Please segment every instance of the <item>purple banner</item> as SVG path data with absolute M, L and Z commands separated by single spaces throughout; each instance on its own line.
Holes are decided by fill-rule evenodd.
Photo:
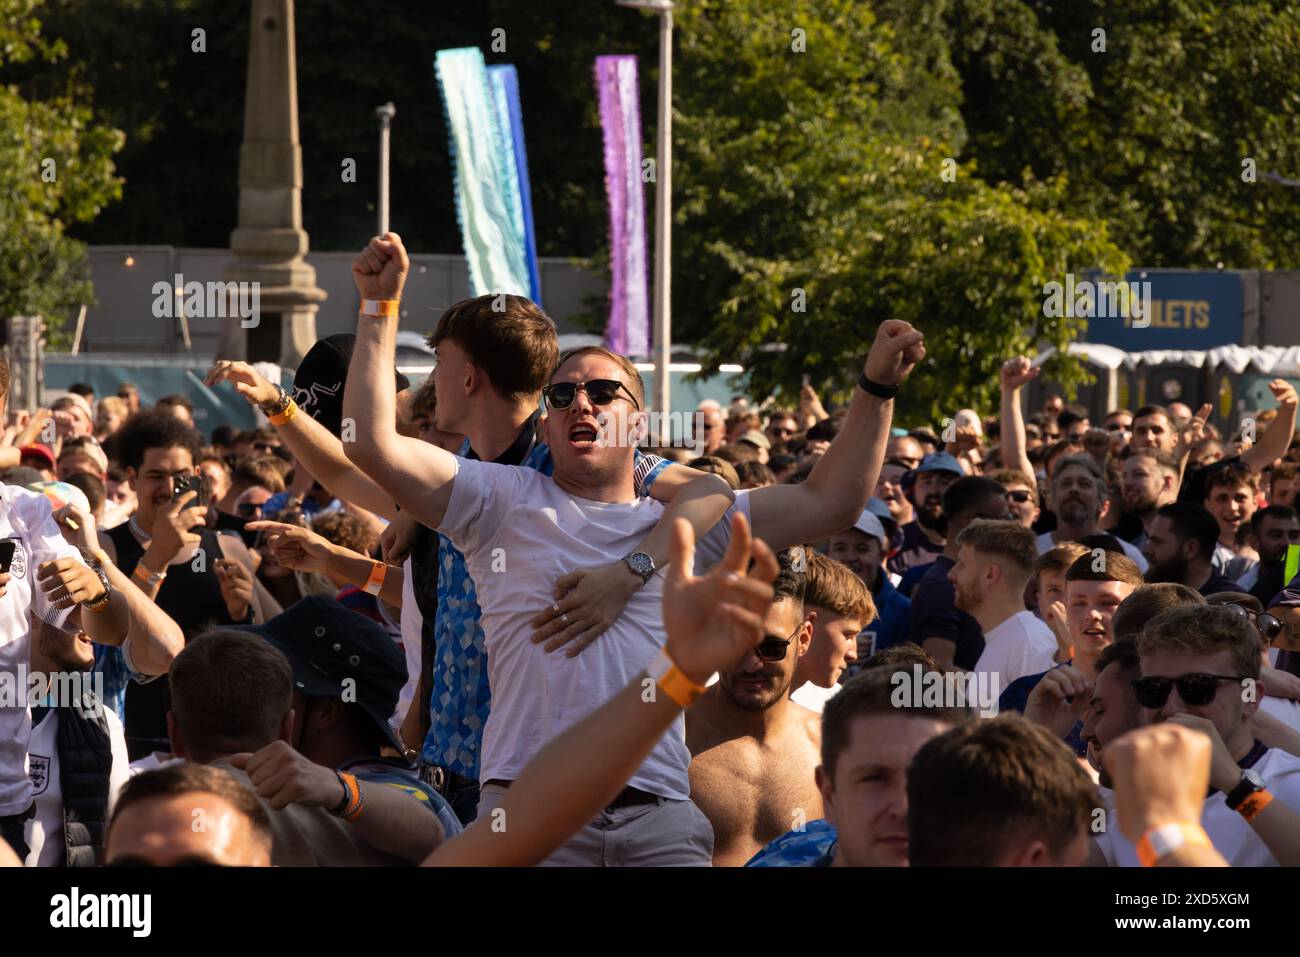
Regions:
M 604 149 L 604 161 L 610 220 L 611 306 L 605 336 L 606 347 L 625 356 L 648 357 L 650 346 L 649 298 L 647 280 L 647 255 L 637 68 L 635 55 L 597 56 L 595 67 Z

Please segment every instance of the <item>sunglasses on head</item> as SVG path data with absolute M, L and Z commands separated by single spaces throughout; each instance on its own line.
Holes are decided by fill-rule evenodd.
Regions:
M 545 387 L 542 393 L 548 407 L 560 410 L 570 407 L 575 400 L 579 391 L 585 392 L 592 405 L 597 406 L 610 405 L 618 396 L 619 390 L 623 391 L 636 410 L 640 408 L 636 398 L 622 382 L 615 380 L 596 379 L 583 383 L 566 382 L 552 384 Z
M 797 629 L 786 639 L 775 635 L 765 635 L 763 639 L 754 649 L 756 655 L 762 660 L 770 662 L 782 661 L 786 658 L 790 643 L 799 632 L 802 627 L 802 621 Z
M 1271 640 L 1281 633 L 1284 626 L 1281 621 L 1267 612 L 1259 613 L 1241 605 L 1232 603 L 1221 606 L 1230 609 L 1241 617 L 1251 620 L 1262 637 L 1267 640 Z
M 1165 705 L 1175 684 L 1181 700 L 1188 705 L 1195 707 L 1208 705 L 1214 700 L 1220 682 L 1239 682 L 1245 679 L 1240 676 L 1229 676 L 1199 673 L 1193 673 L 1174 678 L 1151 676 L 1131 681 L 1136 697 L 1142 708 L 1159 709 Z

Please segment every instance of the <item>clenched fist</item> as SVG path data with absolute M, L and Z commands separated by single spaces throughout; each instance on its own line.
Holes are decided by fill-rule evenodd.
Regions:
M 355 283 L 363 299 L 382 300 L 399 299 L 409 270 L 409 258 L 399 236 L 390 232 L 381 237 L 376 237 L 353 259 L 352 270 Z

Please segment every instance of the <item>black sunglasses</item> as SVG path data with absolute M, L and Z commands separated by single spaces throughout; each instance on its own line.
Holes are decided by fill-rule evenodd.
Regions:
M 783 638 L 773 635 L 765 635 L 764 639 L 755 647 L 755 653 L 761 660 L 772 662 L 781 661 L 785 659 L 788 653 L 790 643 L 804 626 L 802 622 L 788 638 Z
M 1130 425 L 1122 423 L 1112 423 L 1106 426 L 1106 430 L 1111 432 L 1130 431 Z
M 1031 501 L 1031 493 L 1026 490 L 1009 490 L 1004 493 L 1007 499 L 1018 504 L 1023 504 Z
M 243 517 L 250 517 L 261 514 L 263 507 L 262 505 L 245 502 L 236 505 L 237 514 Z
M 1220 682 L 1239 682 L 1245 680 L 1242 676 L 1234 676 L 1195 673 L 1173 678 L 1151 676 L 1131 681 L 1137 700 L 1144 708 L 1153 709 L 1163 708 L 1172 690 L 1176 684 L 1180 698 L 1188 705 L 1195 707 L 1208 705 L 1214 700 Z
M 617 380 L 595 379 L 584 383 L 565 382 L 548 385 L 541 392 L 548 406 L 553 409 L 565 409 L 572 405 L 579 391 L 585 392 L 593 406 L 605 406 L 614 401 L 621 389 L 637 411 L 640 407 L 635 397 L 623 383 Z
M 1280 620 L 1266 612 L 1258 613 L 1239 604 L 1230 603 L 1222 606 L 1231 609 L 1241 617 L 1251 620 L 1262 637 L 1270 641 L 1281 633 L 1284 626 Z

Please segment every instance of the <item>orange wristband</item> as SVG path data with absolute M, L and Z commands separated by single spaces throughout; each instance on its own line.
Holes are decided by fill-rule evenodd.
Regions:
M 1267 790 L 1260 790 L 1246 797 L 1236 809 L 1246 822 L 1251 822 L 1274 800 L 1274 796 Z
M 1179 824 L 1175 823 L 1152 829 L 1142 836 L 1136 847 L 1137 856 L 1142 866 L 1147 867 L 1155 866 L 1165 856 L 1185 846 L 1214 847 L 1200 824 Z
M 362 315 L 374 317 L 393 318 L 399 317 L 400 300 L 395 299 L 375 300 L 366 300 L 362 299 L 360 311 Z
M 695 682 L 684 674 L 673 661 L 665 649 L 661 648 L 654 659 L 646 668 L 646 672 L 673 702 L 683 708 L 689 707 L 707 687 Z
M 383 584 L 386 578 L 388 566 L 384 563 L 380 561 L 374 561 L 367 581 L 363 587 L 364 591 L 372 595 L 378 596 L 382 589 Z

